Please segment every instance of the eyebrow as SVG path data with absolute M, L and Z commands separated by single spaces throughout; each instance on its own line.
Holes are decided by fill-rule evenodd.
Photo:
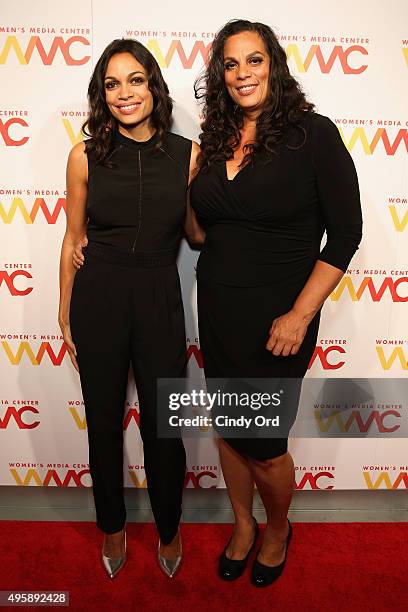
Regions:
M 259 51 L 254 51 L 250 53 L 246 56 L 246 59 L 254 55 L 259 54 L 263 56 L 264 54 L 263 52 Z M 226 56 L 225 58 L 224 56 L 224 61 L 229 60 L 235 60 L 235 58 L 231 56 Z
M 128 77 L 130 77 L 136 74 L 140 74 L 144 75 L 144 72 L 140 71 L 135 71 L 130 73 L 129 73 Z M 112 80 L 117 80 L 116 77 L 106 75 L 105 80 L 111 79 Z

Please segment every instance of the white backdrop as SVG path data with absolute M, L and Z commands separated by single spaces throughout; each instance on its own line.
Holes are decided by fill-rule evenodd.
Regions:
M 314 377 L 343 377 L 402 378 L 407 376 L 408 226 L 407 186 L 408 122 L 408 4 L 402 0 L 386 5 L 382 0 L 343 0 L 326 0 L 258 3 L 253 10 L 242 0 L 230 4 L 212 0 L 194 6 L 184 0 L 173 5 L 162 0 L 143 4 L 141 14 L 132 0 L 73 0 L 62 2 L 21 0 L 1 6 L 0 45 L 1 102 L 0 107 L 0 379 L 0 484 L 30 486 L 90 486 L 84 410 L 78 377 L 71 365 L 57 325 L 59 250 L 65 227 L 65 163 L 70 147 L 81 139 L 80 127 L 86 116 L 86 90 L 93 66 L 106 45 L 116 37 L 133 37 L 145 44 L 158 59 L 176 105 L 174 131 L 198 140 L 200 113 L 193 96 L 193 83 L 201 69 L 215 32 L 229 19 L 240 17 L 272 25 L 288 54 L 290 68 L 320 112 L 335 121 L 356 165 L 360 182 L 364 219 L 364 240 L 348 272 L 325 305 L 318 345 L 308 375 Z M 408 462 L 405 439 L 346 439 L 337 420 L 338 439 L 292 439 L 290 444 L 297 470 L 298 489 L 408 488 Z M 203 375 L 196 321 L 194 267 L 197 255 L 184 244 L 179 262 L 185 305 L 191 377 Z M 224 487 L 214 445 L 210 440 L 187 439 L 188 469 L 186 487 Z M 125 424 L 127 486 L 145 487 L 142 450 L 138 430 L 138 406 L 135 386 L 130 380 Z M 377 427 L 388 400 L 384 404 L 367 406 L 361 415 L 365 421 L 377 413 L 370 426 Z

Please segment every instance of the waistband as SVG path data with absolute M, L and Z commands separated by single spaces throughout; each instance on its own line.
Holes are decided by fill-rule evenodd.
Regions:
M 91 242 L 83 249 L 84 255 L 90 254 L 109 263 L 132 267 L 157 267 L 168 266 L 176 263 L 177 250 L 173 249 L 168 250 L 145 252 L 131 252 L 123 251 L 113 247 Z

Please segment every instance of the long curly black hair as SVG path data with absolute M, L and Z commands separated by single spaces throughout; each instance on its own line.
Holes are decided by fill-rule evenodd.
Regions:
M 95 67 L 88 88 L 89 116 L 82 127 L 83 134 L 92 138 L 86 141 L 86 152 L 92 155 L 96 163 L 105 163 L 112 147 L 112 135 L 117 126 L 117 121 L 110 112 L 106 101 L 104 81 L 108 64 L 111 58 L 118 53 L 130 53 L 146 70 L 148 78 L 148 85 L 153 97 L 153 111 L 151 117 L 152 124 L 159 133 L 159 147 L 164 134 L 171 126 L 173 105 L 168 88 L 156 59 L 144 45 L 134 39 L 115 39 L 104 50 Z
M 265 24 L 238 19 L 230 21 L 219 30 L 214 39 L 205 71 L 195 82 L 194 87 L 196 99 L 204 99 L 203 112 L 204 119 L 201 125 L 202 133 L 200 134 L 201 152 L 198 158 L 198 164 L 201 170 L 207 170 L 213 162 L 231 159 L 240 141 L 240 130 L 243 126 L 243 112 L 232 100 L 225 86 L 224 75 L 225 70 L 223 53 L 225 42 L 230 36 L 243 32 L 255 32 L 262 38 L 270 59 L 269 90 L 263 109 L 257 120 L 255 143 L 247 145 L 244 149 L 245 155 L 241 163 L 241 167 L 253 160 L 254 154 L 262 151 L 271 155 L 276 154 L 276 147 L 290 127 L 299 125 L 307 112 L 313 112 L 315 106 L 307 100 L 299 84 L 290 74 L 285 51 L 279 43 L 272 29 Z M 303 132 L 306 138 L 305 130 L 300 126 Z

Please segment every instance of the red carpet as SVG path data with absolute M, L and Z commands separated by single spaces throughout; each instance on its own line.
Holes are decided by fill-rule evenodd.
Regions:
M 284 573 L 273 586 L 259 590 L 250 585 L 248 571 L 235 583 L 224 583 L 216 576 L 216 558 L 231 533 L 231 525 L 219 524 L 210 525 L 182 524 L 184 555 L 183 564 L 176 578 L 170 580 L 160 572 L 156 562 L 157 535 L 152 524 L 131 524 L 127 525 L 128 560 L 122 571 L 112 580 L 105 574 L 99 558 L 103 534 L 91 523 L 0 521 L 1 554 L 0 590 L 22 589 L 27 590 L 65 590 L 70 592 L 71 604 L 68 610 L 86 610 L 124 612 L 141 609 L 182 612 L 187 606 L 193 612 L 216 610 L 285 611 L 308 612 L 362 611 L 367 612 L 407 610 L 408 538 L 408 523 L 296 523 Z

